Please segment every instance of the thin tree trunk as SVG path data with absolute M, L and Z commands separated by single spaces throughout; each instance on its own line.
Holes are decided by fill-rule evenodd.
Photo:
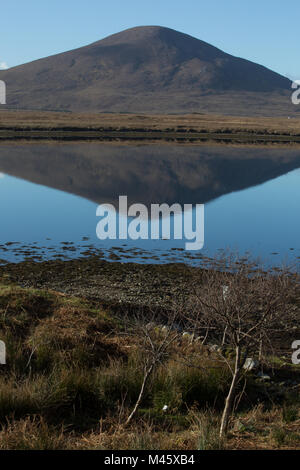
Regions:
M 202 341 L 202 345 L 204 345 L 206 340 L 208 336 L 209 328 L 207 328 L 206 331 L 206 333 Z
M 223 335 L 221 346 L 223 347 L 225 343 L 226 339 L 227 329 L 228 327 L 226 326 L 224 330 Z
M 221 438 L 227 433 L 230 415 L 231 413 L 233 401 L 235 394 L 236 386 L 239 378 L 240 372 L 240 348 L 238 345 L 236 348 L 236 352 L 235 367 L 230 389 L 226 398 L 220 426 L 220 432 L 219 434 Z
M 261 361 L 262 359 L 262 347 L 263 345 L 262 346 L 262 342 L 263 344 L 262 339 L 260 339 L 259 347 L 259 351 L 258 360 Z
M 145 386 L 147 382 L 147 381 L 151 374 L 154 366 L 153 362 L 148 369 L 145 370 L 145 372 L 141 388 L 139 395 L 134 407 L 125 424 L 128 425 L 132 419 L 136 412 L 140 404 L 143 397 Z

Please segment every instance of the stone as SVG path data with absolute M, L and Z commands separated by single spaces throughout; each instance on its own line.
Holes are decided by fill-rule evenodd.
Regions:
M 250 371 L 254 370 L 258 368 L 260 364 L 257 360 L 250 357 L 248 359 L 247 357 L 243 366 L 244 370 L 249 371 Z

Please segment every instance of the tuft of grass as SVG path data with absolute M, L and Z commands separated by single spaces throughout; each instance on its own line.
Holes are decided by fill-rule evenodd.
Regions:
M 293 422 L 297 420 L 299 416 L 299 407 L 296 405 L 292 405 L 284 404 L 282 408 L 282 416 L 283 420 L 285 423 L 289 423 Z
M 228 371 L 224 368 L 220 367 L 215 367 L 215 363 L 207 364 L 205 368 L 198 368 L 188 367 L 184 364 L 174 362 L 170 361 L 165 370 L 161 368 L 160 375 L 153 387 L 159 390 L 164 389 L 170 393 L 170 390 L 178 391 L 175 393 L 180 394 L 182 405 L 190 407 L 195 403 L 200 407 L 204 408 L 210 405 L 218 408 L 223 406 L 226 391 L 230 379 Z
M 0 432 L 0 450 L 60 450 L 68 447 L 68 441 L 63 432 L 63 429 L 59 430 L 57 428 L 51 427 L 46 423 L 42 417 L 38 416 L 34 416 L 32 417 L 28 417 L 19 421 L 9 421 L 6 426 L 3 426 Z
M 274 427 L 276 428 L 272 429 L 271 435 L 275 443 L 278 447 L 282 447 L 285 444 L 286 440 L 286 432 L 284 428 L 280 427 Z
M 199 412 L 192 408 L 189 413 L 190 419 L 197 433 L 198 437 L 198 450 L 220 450 L 224 449 L 225 445 L 224 439 L 221 439 L 219 435 L 220 423 L 219 416 L 215 414 L 209 410 Z

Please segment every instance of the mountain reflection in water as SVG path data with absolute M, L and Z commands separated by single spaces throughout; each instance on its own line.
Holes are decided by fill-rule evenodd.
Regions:
M 93 245 L 99 248 L 100 241 L 95 236 L 96 219 L 95 214 L 96 203 L 114 203 L 117 207 L 119 195 L 128 195 L 128 204 L 142 203 L 148 206 L 152 203 L 206 204 L 205 229 L 205 250 L 211 255 L 219 248 L 252 249 L 254 254 L 269 255 L 273 250 L 288 252 L 291 247 L 296 255 L 300 245 L 295 246 L 299 237 L 299 225 L 297 212 L 300 182 L 299 172 L 293 178 L 294 183 L 285 180 L 289 173 L 300 167 L 300 149 L 296 147 L 252 147 L 212 145 L 149 144 L 122 145 L 115 143 L 37 143 L 15 144 L 9 143 L 0 145 L 0 173 L 65 192 L 52 197 L 53 191 L 48 193 L 49 204 L 55 204 L 55 210 L 51 216 L 53 233 L 35 233 L 33 228 L 37 218 L 40 225 L 44 223 L 42 212 L 38 211 L 34 201 L 38 195 L 31 199 L 31 206 L 23 216 L 24 237 L 22 240 L 13 222 L 9 222 L 8 213 L 14 211 L 12 193 L 3 189 L 1 211 L 2 220 L 1 239 L 2 244 L 15 240 L 31 244 L 38 238 L 45 240 L 49 238 L 57 242 L 73 242 L 75 247 L 84 236 L 90 237 L 89 248 Z M 60 214 L 61 207 L 68 203 L 70 207 L 64 214 L 74 211 L 90 201 L 81 212 L 80 223 L 75 224 Z M 128 245 L 153 251 L 153 240 Z M 284 205 L 284 219 L 279 222 L 276 212 L 279 199 Z M 165 250 L 182 249 L 182 244 L 171 245 L 166 241 Z M 23 197 L 27 197 L 34 185 L 24 188 Z M 65 193 L 85 198 L 86 203 L 77 198 L 70 199 Z M 11 183 L 17 192 L 16 180 Z M 118 241 L 113 241 L 110 246 L 118 245 Z M 78 253 L 74 247 L 70 252 Z M 269 233 L 271 223 L 273 232 Z M 280 233 L 279 225 L 284 231 Z M 65 228 L 68 224 L 70 232 Z M 159 244 L 159 250 L 164 250 Z

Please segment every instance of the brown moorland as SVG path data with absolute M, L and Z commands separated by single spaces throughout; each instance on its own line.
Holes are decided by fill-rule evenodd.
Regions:
M 210 114 L 160 115 L 116 114 L 76 113 L 32 111 L 21 111 L 1 110 L 0 115 L 0 135 L 2 139 L 9 136 L 12 138 L 17 135 L 33 136 L 37 133 L 43 134 L 45 138 L 50 138 L 55 135 L 81 136 L 90 136 L 94 138 L 105 136 L 113 138 L 125 136 L 133 138 L 140 137 L 146 140 L 165 137 L 183 138 L 188 137 L 192 139 L 203 138 L 211 139 L 228 137 L 231 141 L 237 139 L 263 140 L 279 140 L 296 141 L 300 136 L 300 119 L 283 117 L 279 118 L 258 118 L 216 115 Z

